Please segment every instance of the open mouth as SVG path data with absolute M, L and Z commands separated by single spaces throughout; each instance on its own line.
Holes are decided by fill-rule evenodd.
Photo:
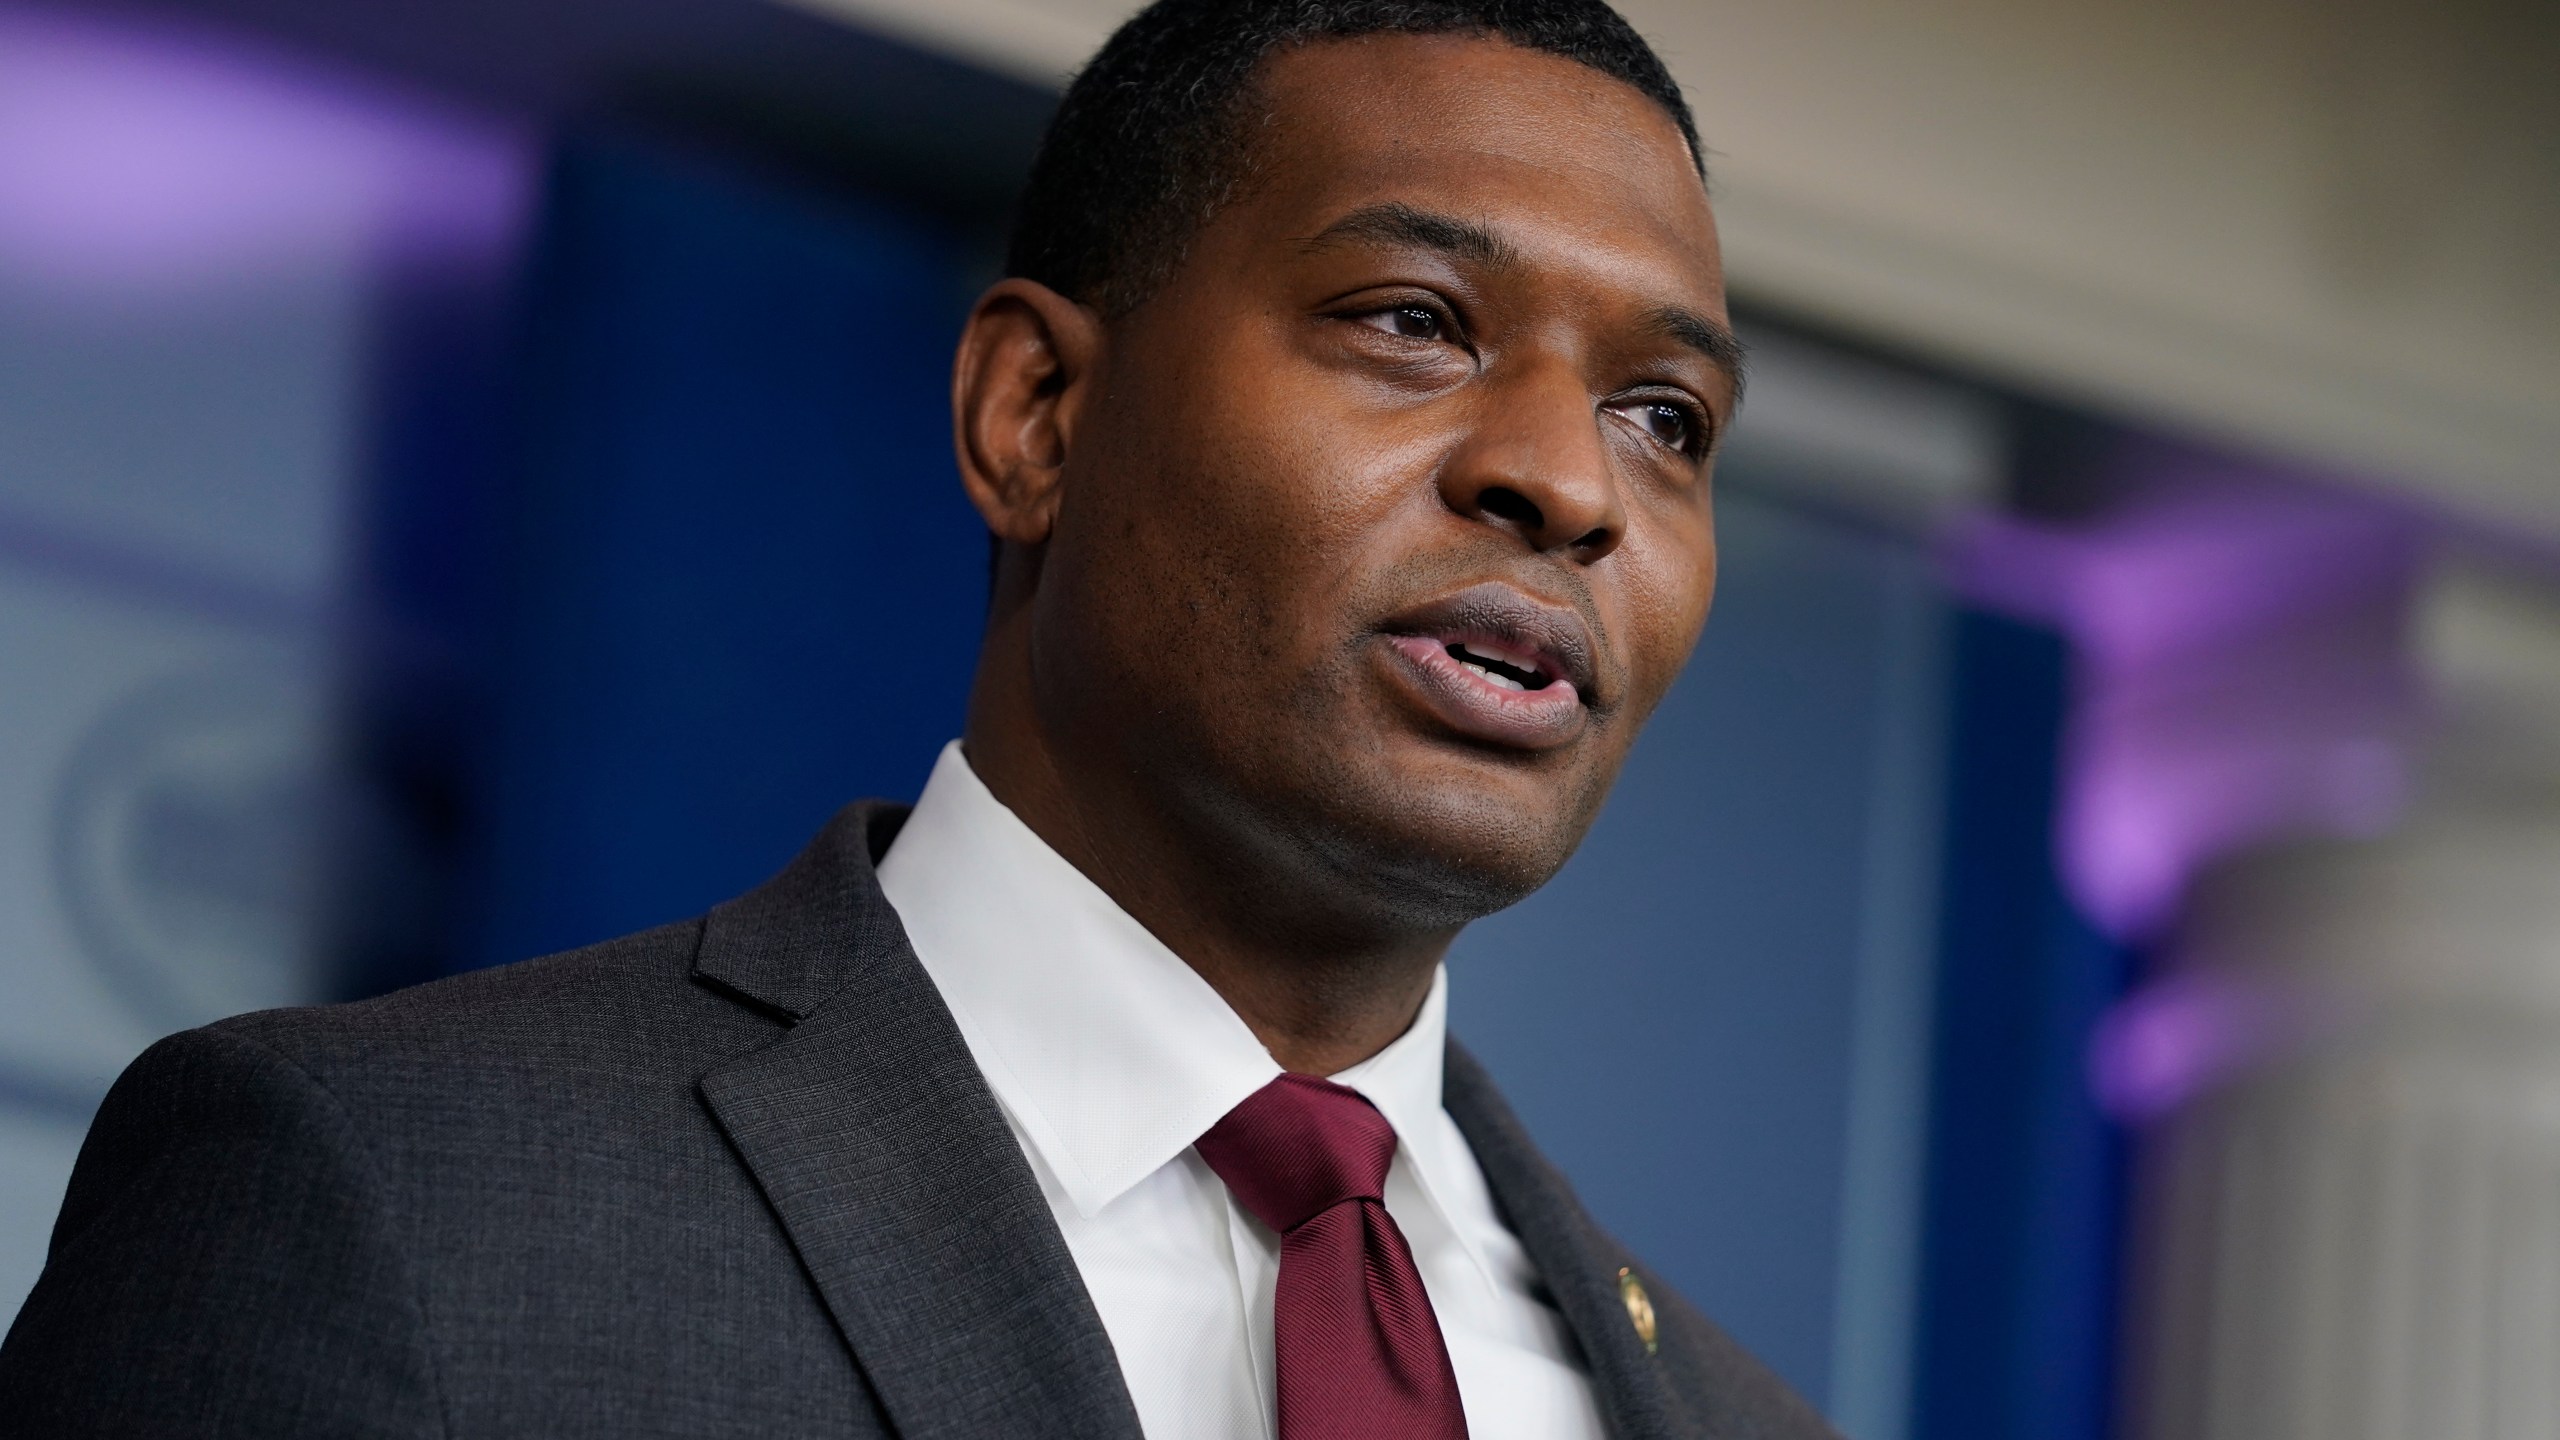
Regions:
M 1589 632 L 1575 611 L 1538 603 L 1507 585 L 1487 582 L 1401 616 L 1388 624 L 1383 637 L 1405 691 L 1444 726 L 1471 740 L 1525 750 L 1548 750 L 1575 738 L 1591 719 L 1593 668 Z
M 1534 655 L 1524 657 L 1479 640 L 1448 642 L 1445 647 L 1447 654 L 1466 669 L 1494 684 L 1512 691 L 1531 691 L 1544 689 L 1557 678 L 1545 670 Z

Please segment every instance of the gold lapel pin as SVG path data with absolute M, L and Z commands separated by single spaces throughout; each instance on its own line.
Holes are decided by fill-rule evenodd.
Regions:
M 1643 1285 L 1628 1267 L 1621 1267 L 1616 1274 L 1621 1297 L 1633 1327 L 1649 1355 L 1656 1354 L 1658 1346 L 1657 1326 L 1655 1309 Z

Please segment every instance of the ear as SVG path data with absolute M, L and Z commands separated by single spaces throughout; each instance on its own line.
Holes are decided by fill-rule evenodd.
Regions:
M 1062 478 L 1078 415 L 1087 398 L 1103 346 L 1102 322 L 1093 312 L 1039 283 L 1010 277 L 988 290 L 974 306 L 958 345 L 953 378 L 955 441 L 964 488 L 993 533 L 1002 541 L 1027 546 L 1040 544 L 1049 536 L 1060 503 Z

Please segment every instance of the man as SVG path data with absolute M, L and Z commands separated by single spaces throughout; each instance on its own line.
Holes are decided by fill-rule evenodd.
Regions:
M 1820 1436 L 1820 1420 L 1589 1222 L 1444 1027 L 1443 953 L 1463 924 L 1525 896 L 1563 864 L 1699 633 L 1713 586 L 1708 470 L 1740 385 L 1692 121 L 1660 62 L 1600 0 L 1165 0 L 1119 31 L 1063 100 L 1024 203 L 1010 269 L 968 321 L 952 387 L 961 477 L 998 541 L 993 606 L 963 742 L 947 750 L 916 809 L 855 805 L 777 880 L 697 921 L 347 1007 L 246 1016 L 162 1042 L 119 1082 L 82 1153 L 44 1274 L 0 1357 L 0 1411 L 15 1434 L 1381 1437 Z

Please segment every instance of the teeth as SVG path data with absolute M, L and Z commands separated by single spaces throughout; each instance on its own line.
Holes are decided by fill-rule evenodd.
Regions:
M 1504 688 L 1514 691 L 1524 691 L 1527 687 L 1518 681 L 1490 670 L 1483 665 L 1461 659 L 1460 663 L 1467 669 L 1481 677 Z

